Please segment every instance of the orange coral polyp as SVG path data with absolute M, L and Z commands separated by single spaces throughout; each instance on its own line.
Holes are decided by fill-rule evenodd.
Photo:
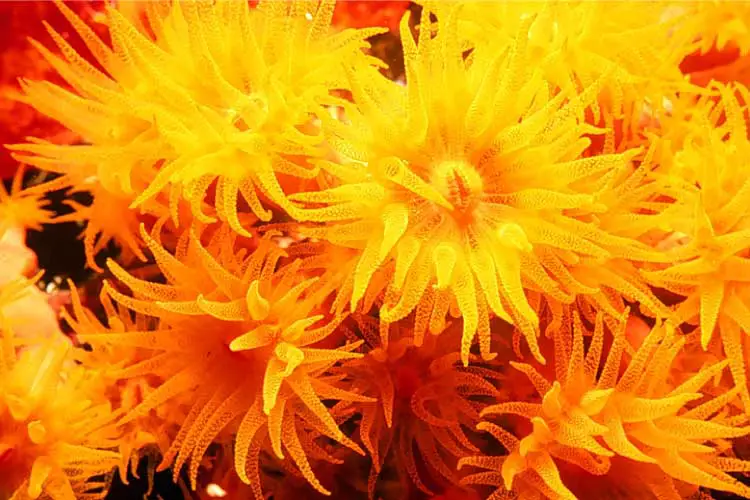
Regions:
M 276 269 L 285 252 L 276 247 L 269 234 L 252 254 L 234 253 L 236 235 L 225 229 L 210 235 L 205 246 L 195 228 L 185 233 L 175 256 L 166 251 L 157 238 L 162 225 L 156 225 L 153 237 L 142 231 L 142 236 L 168 281 L 167 285 L 159 285 L 135 278 L 114 263 L 110 263 L 111 271 L 132 290 L 132 298 L 107 285 L 108 293 L 119 303 L 133 310 L 159 319 L 158 329 L 150 332 L 127 332 L 120 334 L 83 335 L 81 339 L 96 345 L 131 346 L 153 350 L 151 357 L 124 369 L 124 376 L 130 377 L 153 373 L 161 377 L 163 383 L 119 422 L 123 425 L 160 407 L 176 396 L 196 391 L 198 395 L 162 462 L 162 468 L 173 464 L 175 478 L 185 462 L 190 461 L 189 476 L 194 488 L 200 462 L 211 441 L 227 428 L 236 433 L 234 460 L 241 479 L 252 486 L 256 496 L 262 496 L 255 447 L 268 436 L 274 454 L 281 460 L 288 453 L 303 475 L 320 493 L 329 494 L 316 478 L 306 454 L 311 448 L 309 436 L 301 442 L 297 422 L 303 420 L 319 432 L 361 453 L 360 448 L 341 431 L 322 399 L 371 400 L 337 386 L 337 380 L 326 381 L 325 375 L 330 366 L 343 360 L 360 358 L 362 354 L 351 352 L 360 345 L 356 343 L 332 349 L 318 348 L 317 344 L 332 333 L 342 318 L 316 314 L 321 297 L 308 292 L 316 278 L 306 280 L 299 273 L 299 262 Z
M 184 477 L 199 497 L 284 498 L 320 494 L 343 498 L 478 498 L 490 487 L 484 498 L 615 498 L 704 499 L 720 491 L 750 499 L 749 474 L 750 398 L 747 375 L 750 325 L 750 135 L 750 92 L 740 80 L 750 65 L 747 10 L 724 2 L 446 2 L 423 0 L 417 25 L 405 14 L 398 33 L 331 27 L 335 0 L 171 0 L 109 5 L 94 20 L 107 25 L 108 42 L 60 0 L 55 3 L 87 50 L 80 54 L 63 30 L 46 26 L 57 52 L 30 42 L 66 83 L 21 80 L 22 100 L 71 130 L 64 139 L 34 138 L 11 148 L 16 159 L 60 178 L 23 190 L 23 168 L 0 197 L 0 237 L 21 242 L 24 230 L 53 222 L 86 223 L 82 238 L 89 268 L 101 273 L 94 256 L 112 241 L 120 248 L 97 299 L 72 292 L 72 313 L 63 313 L 75 350 L 63 339 L 49 307 L 50 338 L 44 339 L 33 306 L 12 309 L 30 291 L 25 281 L 0 283 L 0 498 L 101 500 L 117 468 L 124 483 L 146 458 L 149 482 L 157 470 L 169 469 L 176 483 Z M 698 68 L 691 53 L 712 48 L 731 51 L 731 64 Z M 43 195 L 62 189 L 73 212 L 52 219 Z M 71 194 L 90 191 L 92 205 L 79 204 Z
M 361 441 L 372 457 L 372 464 L 368 486 L 370 498 L 375 498 L 375 481 L 382 470 L 385 461 L 391 453 L 395 454 L 397 462 L 407 471 L 412 483 L 422 492 L 432 494 L 459 480 L 453 466 L 460 457 L 478 451 L 469 432 L 479 420 L 479 414 L 474 406 L 475 400 L 497 394 L 492 382 L 496 376 L 491 370 L 481 366 L 460 367 L 460 355 L 451 348 L 462 331 L 452 328 L 440 336 L 431 336 L 425 339 L 424 345 L 416 346 L 411 332 L 401 322 L 392 326 L 392 341 L 384 347 L 380 341 L 378 322 L 372 318 L 356 316 L 358 329 L 371 344 L 372 350 L 363 358 L 344 362 L 340 370 L 352 376 L 354 387 L 364 394 L 373 396 L 378 401 L 357 404 L 363 420 L 359 431 Z
M 529 419 L 533 429 L 510 449 L 500 468 L 506 490 L 512 490 L 515 477 L 530 471 L 560 498 L 576 498 L 560 479 L 557 461 L 569 462 L 594 475 L 606 475 L 610 466 L 609 458 L 617 455 L 639 463 L 654 464 L 674 479 L 747 496 L 750 489 L 727 473 L 737 467 L 750 466 L 731 457 L 724 461 L 716 457 L 722 452 L 709 445 L 712 440 L 738 437 L 750 434 L 750 427 L 736 424 L 727 406 L 729 399 L 721 396 L 714 398 L 700 392 L 710 379 L 720 374 L 728 366 L 726 361 L 705 366 L 678 385 L 669 379 L 670 366 L 685 344 L 685 338 L 678 338 L 672 325 L 661 324 L 654 327 L 632 356 L 624 371 L 619 370 L 626 348 L 625 317 L 614 332 L 614 341 L 602 363 L 604 327 L 603 315 L 599 314 L 588 349 L 584 352 L 584 327 L 576 314 L 571 325 L 565 325 L 555 336 L 555 362 L 556 380 L 550 384 L 532 365 L 511 363 L 525 374 L 542 397 L 541 403 L 504 402 L 486 407 L 481 415 L 512 414 Z M 649 483 L 649 487 L 655 494 L 662 486 Z

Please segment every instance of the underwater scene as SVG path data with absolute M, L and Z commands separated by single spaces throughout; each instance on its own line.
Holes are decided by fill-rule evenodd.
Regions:
M 465 0 L 371 1 L 349 0 L 15 0 L 0 2 L 0 413 L 0 500 L 289 500 L 330 498 L 340 500 L 723 500 L 750 497 L 750 2 L 722 0 Z

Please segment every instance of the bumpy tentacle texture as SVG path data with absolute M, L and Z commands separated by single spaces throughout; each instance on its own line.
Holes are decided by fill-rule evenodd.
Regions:
M 750 498 L 748 453 L 750 400 L 747 377 L 750 333 L 749 90 L 741 84 L 709 84 L 713 68 L 692 76 L 683 63 L 705 49 L 735 58 L 721 77 L 750 68 L 747 10 L 726 3 L 549 1 L 459 2 L 425 0 L 419 22 L 406 15 L 399 33 L 371 39 L 380 29 L 351 30 L 331 28 L 334 0 L 163 0 L 112 3 L 99 17 L 110 34 L 102 39 L 60 0 L 56 2 L 70 32 L 48 28 L 51 44 L 31 42 L 65 83 L 21 81 L 25 101 L 70 129 L 75 146 L 36 139 L 11 147 L 17 159 L 56 176 L 45 185 L 22 189 L 23 169 L 0 195 L 0 243 L 48 222 L 87 223 L 82 235 L 89 267 L 101 273 L 94 256 L 113 241 L 122 248 L 99 295 L 73 292 L 65 339 L 53 314 L 47 316 L 59 341 L 53 341 L 8 306 L 31 292 L 27 282 L 0 283 L 0 499 L 89 500 L 102 497 L 118 468 L 123 482 L 148 459 L 148 475 L 169 468 L 176 480 L 187 476 L 197 498 L 209 498 L 220 485 L 230 498 L 299 498 L 322 493 L 339 498 L 471 498 L 493 488 L 487 498 L 703 500 L 717 491 Z M 51 219 L 43 193 L 63 189 L 72 212 Z M 392 81 L 402 54 L 384 63 L 371 56 L 396 47 L 402 41 L 405 81 Z M 93 196 L 90 206 L 71 199 L 82 190 Z M 83 40 L 84 54 L 74 50 L 72 36 Z
M 2 470 L 0 477 L 0 497 L 21 500 L 48 498 L 53 500 L 88 499 L 100 499 L 106 495 L 110 478 L 121 457 L 116 451 L 119 436 L 113 424 L 113 414 L 109 403 L 99 389 L 95 374 L 74 363 L 71 354 L 72 346 L 63 339 L 57 338 L 31 345 L 13 338 L 12 331 L 3 320 L 0 324 L 0 463 Z M 12 300 L 30 284 L 23 279 L 4 286 L 0 294 L 0 307 L 5 300 Z M 19 351 L 19 343 L 24 349 Z
M 298 217 L 325 224 L 305 229 L 304 233 L 361 250 L 351 284 L 351 308 L 355 308 L 375 285 L 384 288 L 385 302 L 379 314 L 384 322 L 396 322 L 415 310 L 417 316 L 435 317 L 429 329 L 438 334 L 448 309 L 463 317 L 462 359 L 465 364 L 477 333 L 483 358 L 489 359 L 489 313 L 514 322 L 524 334 L 534 356 L 542 358 L 537 346 L 538 318 L 527 299 L 526 290 L 539 291 L 551 298 L 568 304 L 579 294 L 599 292 L 578 282 L 569 272 L 583 258 L 602 271 L 610 257 L 631 258 L 643 246 L 628 238 L 614 236 L 599 228 L 592 216 L 608 208 L 596 199 L 602 177 L 628 167 L 637 149 L 585 158 L 581 155 L 590 142 L 584 135 L 600 132 L 583 121 L 583 110 L 596 99 L 599 83 L 593 83 L 580 94 L 555 90 L 529 62 L 529 18 L 503 50 L 477 48 L 465 58 L 456 33 L 456 8 L 443 3 L 434 7 L 438 21 L 432 24 L 430 7 L 422 13 L 419 41 L 413 40 L 405 17 L 401 26 L 407 77 L 406 88 L 363 71 L 351 73 L 354 100 L 358 108 L 347 107 L 347 123 L 328 121 L 331 141 L 344 159 L 344 164 L 321 163 L 341 180 L 340 185 L 318 192 L 294 194 L 290 198 L 305 205 Z M 630 297 L 633 287 L 621 277 L 616 280 L 599 280 L 619 293 Z M 372 276 L 391 266 L 390 280 L 379 286 Z
M 313 118 L 324 111 L 323 105 L 338 101 L 329 93 L 346 88 L 343 67 L 366 62 L 364 39 L 382 29 L 330 31 L 333 0 L 306 2 L 261 1 L 257 8 L 250 8 L 247 2 L 152 2 L 144 8 L 149 30 L 140 31 L 115 8 L 106 10 L 113 47 L 106 46 L 65 4 L 57 3 L 105 72 L 86 61 L 54 29 L 48 29 L 66 60 L 35 44 L 72 88 L 73 92 L 46 82 L 23 82 L 28 103 L 67 126 L 88 144 L 65 146 L 37 142 L 13 147 L 25 162 L 75 175 L 71 181 L 77 185 L 92 179 L 115 197 L 126 198 L 131 207 L 149 208 L 147 202 L 168 187 L 169 208 L 176 219 L 175 202 L 181 198 L 190 202 L 194 216 L 204 222 L 224 220 L 239 234 L 248 234 L 237 213 L 248 209 L 259 219 L 269 220 L 272 214 L 262 202 L 262 197 L 285 210 L 293 212 L 277 176 L 312 178 L 317 172 L 307 159 L 323 156 L 322 136 L 314 130 Z M 217 216 L 205 213 L 202 203 L 210 191 Z
M 746 121 L 750 96 L 746 87 L 720 85 L 715 88 L 721 95 L 720 101 L 705 97 L 696 103 L 678 102 L 673 120 L 664 124 L 667 134 L 672 137 L 673 148 L 664 167 L 670 176 L 698 187 L 691 206 L 682 217 L 681 226 L 690 239 L 667 254 L 673 265 L 646 273 L 651 283 L 687 297 L 677 308 L 677 316 L 684 321 L 698 322 L 700 329 L 702 346 L 706 349 L 718 331 L 735 383 L 739 387 L 745 408 L 750 410 L 750 400 L 741 332 L 750 331 L 750 215 L 748 208 L 750 201 L 750 182 L 747 175 L 748 159 L 750 152 Z
M 153 331 L 84 335 L 80 338 L 95 345 L 129 346 L 152 350 L 151 356 L 124 369 L 122 377 L 136 377 L 154 373 L 165 382 L 120 420 L 122 424 L 144 416 L 179 395 L 191 395 L 190 411 L 181 423 L 181 428 L 162 460 L 162 468 L 172 465 L 176 478 L 185 462 L 190 461 L 189 476 L 194 488 L 201 459 L 209 446 L 222 432 L 236 433 L 234 464 L 241 479 L 252 485 L 256 497 L 262 498 L 258 456 L 267 436 L 272 452 L 281 460 L 287 452 L 306 479 L 321 493 L 331 494 L 317 479 L 306 454 L 317 436 L 327 436 L 361 453 L 360 448 L 344 435 L 321 400 L 371 401 L 366 397 L 347 392 L 324 374 L 337 361 L 362 357 L 353 351 L 360 344 L 352 344 L 336 349 L 316 347 L 335 330 L 342 318 L 318 314 L 319 299 L 308 291 L 315 279 L 306 279 L 299 271 L 299 262 L 276 269 L 284 253 L 267 237 L 251 255 L 235 246 L 236 236 L 226 228 L 213 234 L 205 247 L 195 229 L 186 233 L 178 244 L 175 255 L 168 254 L 158 241 L 159 224 L 152 235 L 141 235 L 169 283 L 164 286 L 135 278 L 112 262 L 109 269 L 134 293 L 132 298 L 107 285 L 108 292 L 117 302 L 137 312 L 159 318 L 158 328 Z
M 485 422 L 482 427 L 499 435 L 509 454 L 505 457 L 476 457 L 463 463 L 496 471 L 502 478 L 501 488 L 510 491 L 517 478 L 535 485 L 537 489 L 552 491 L 555 498 L 576 499 L 557 466 L 561 462 L 578 466 L 594 476 L 610 475 L 611 458 L 619 458 L 618 465 L 637 471 L 643 469 L 643 477 L 671 477 L 668 484 L 658 482 L 647 485 L 658 498 L 679 498 L 673 480 L 748 496 L 750 489 L 726 472 L 747 470 L 750 464 L 727 455 L 722 441 L 750 434 L 746 416 L 730 414 L 738 391 L 732 390 L 715 397 L 699 392 L 712 378 L 716 378 L 727 366 L 726 361 L 709 365 L 678 383 L 671 375 L 672 362 L 681 352 L 686 340 L 667 324 L 657 325 L 646 337 L 621 371 L 621 364 L 628 347 L 624 324 L 614 326 L 614 338 L 602 365 L 605 330 L 603 315 L 599 314 L 587 351 L 584 347 L 584 326 L 577 314 L 554 334 L 555 376 L 552 384 L 530 364 L 511 363 L 526 375 L 542 398 L 541 404 L 526 401 L 504 402 L 483 409 L 483 416 L 499 414 L 514 415 L 530 421 L 532 428 L 520 441 L 508 439 L 507 432 Z M 477 482 L 471 476 L 467 482 Z M 654 473 L 657 467 L 663 474 Z
M 673 313 L 652 290 L 640 270 L 645 266 L 669 262 L 669 257 L 657 246 L 675 231 L 672 226 L 674 218 L 683 216 L 685 207 L 692 202 L 693 189 L 685 183 L 675 185 L 673 178 L 659 170 L 660 163 L 656 157 L 660 149 L 656 139 L 647 150 L 636 155 L 631 164 L 624 163 L 604 174 L 594 197 L 603 209 L 597 213 L 582 215 L 583 219 L 593 223 L 608 236 L 601 241 L 611 241 L 614 255 L 605 261 L 584 255 L 572 266 L 566 266 L 563 260 L 553 255 L 546 255 L 547 272 L 562 285 L 568 294 L 575 297 L 581 313 L 586 315 L 592 323 L 597 310 L 616 317 L 624 311 L 629 303 L 638 303 L 641 312 L 652 317 L 671 317 Z M 606 135 L 603 154 L 614 154 L 614 134 L 610 129 Z M 546 303 L 555 311 L 560 311 L 566 304 L 558 298 L 547 296 Z M 628 245 L 628 241 L 643 241 L 647 246 Z

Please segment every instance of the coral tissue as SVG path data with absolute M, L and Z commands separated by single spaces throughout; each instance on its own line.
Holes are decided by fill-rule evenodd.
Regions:
M 18 170 L 0 196 L 0 499 L 101 499 L 140 477 L 153 491 L 155 474 L 170 476 L 186 498 L 372 498 L 671 499 L 750 498 L 750 151 L 750 9 L 736 2 L 503 2 L 340 2 L 332 0 L 160 0 L 96 3 L 84 10 L 56 0 L 23 50 L 34 55 L 15 87 L 4 84 L 11 108 L 56 124 L 6 146 Z M 70 285 L 69 306 L 58 312 L 38 286 L 35 254 L 25 246 L 25 233 L 60 223 L 77 225 L 90 278 Z

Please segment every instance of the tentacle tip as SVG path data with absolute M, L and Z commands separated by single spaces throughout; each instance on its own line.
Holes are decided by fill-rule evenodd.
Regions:
M 484 352 L 481 355 L 482 360 L 487 362 L 492 361 L 498 357 L 498 353 Z
M 273 213 L 268 210 L 263 210 L 254 214 L 263 222 L 270 222 L 273 217 Z M 287 210 L 288 215 L 296 219 L 299 218 L 295 216 L 296 210 Z
M 546 360 L 537 347 L 537 348 L 533 350 L 533 356 L 538 363 L 544 366 L 546 366 Z
M 86 266 L 93 271 L 97 273 L 104 273 L 104 269 L 103 269 L 91 258 L 92 259 L 87 259 Z M 109 263 L 108 265 L 110 259 L 107 259 L 107 267 L 109 267 Z

